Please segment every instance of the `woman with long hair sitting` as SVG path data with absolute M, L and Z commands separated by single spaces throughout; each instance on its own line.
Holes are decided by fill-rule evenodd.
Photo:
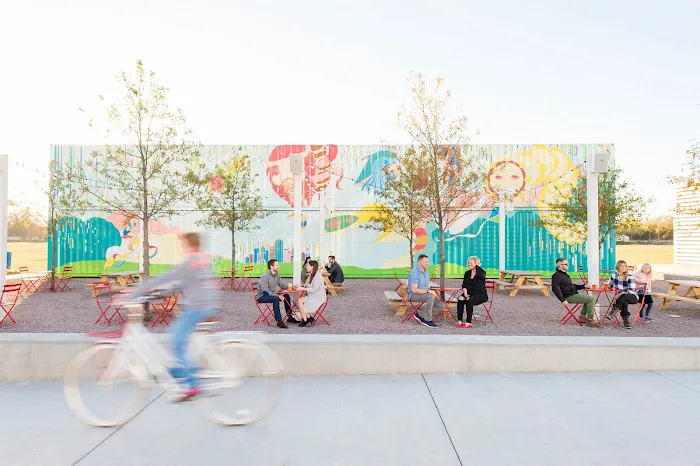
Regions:
M 300 297 L 297 303 L 298 307 L 297 318 L 300 322 L 298 326 L 303 327 L 314 322 L 313 314 L 326 302 L 326 287 L 322 275 L 319 271 L 319 263 L 315 260 L 311 260 L 305 265 L 309 274 L 308 283 L 303 287 L 306 292 L 305 296 Z

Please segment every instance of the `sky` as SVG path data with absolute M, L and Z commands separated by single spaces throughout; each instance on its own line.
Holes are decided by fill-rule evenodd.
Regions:
M 663 215 L 674 206 L 674 190 L 666 178 L 680 172 L 690 140 L 700 137 L 700 27 L 700 1 L 590 0 L 583 2 L 498 0 L 368 1 L 136 1 L 104 2 L 65 0 L 60 2 L 0 0 L 0 153 L 9 153 L 12 170 L 9 196 L 22 202 L 39 202 L 36 171 L 48 165 L 50 144 L 101 144 L 101 136 L 87 126 L 87 116 L 98 109 L 97 94 L 114 95 L 116 73 L 133 68 L 137 58 L 157 74 L 161 83 L 171 88 L 171 104 L 183 109 L 197 140 L 209 144 L 271 144 L 314 143 L 352 144 L 403 143 L 410 141 L 396 123 L 396 111 L 409 96 L 408 77 L 411 71 L 443 76 L 461 112 L 469 115 L 475 144 L 584 143 L 615 143 L 616 162 L 641 193 L 656 197 L 649 213 Z

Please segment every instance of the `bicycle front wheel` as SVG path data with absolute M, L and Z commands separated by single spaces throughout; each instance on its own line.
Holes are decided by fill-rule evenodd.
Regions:
M 87 424 L 100 427 L 110 427 L 120 425 L 128 420 L 145 405 L 149 390 L 143 381 L 133 373 L 128 353 L 115 343 L 105 343 L 91 346 L 80 353 L 72 360 L 67 369 L 64 380 L 64 394 L 68 407 L 76 417 Z
M 276 356 L 265 346 L 253 342 L 239 341 L 219 343 L 209 350 L 202 353 L 200 357 L 200 371 L 199 375 L 204 391 L 204 395 L 198 404 L 205 416 L 213 422 L 225 425 L 243 425 L 255 422 L 267 416 L 275 407 L 280 397 L 283 382 L 280 363 L 274 363 Z

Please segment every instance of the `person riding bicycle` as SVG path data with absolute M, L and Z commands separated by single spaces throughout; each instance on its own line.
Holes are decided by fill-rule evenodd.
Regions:
M 196 368 L 187 358 L 186 351 L 189 340 L 197 324 L 217 314 L 220 309 L 215 288 L 215 279 L 211 267 L 211 256 L 201 252 L 201 239 L 198 233 L 191 232 L 182 235 L 181 239 L 183 251 L 186 255 L 186 259 L 178 266 L 165 274 L 145 281 L 127 292 L 130 299 L 148 295 L 152 290 L 167 291 L 179 291 L 182 295 L 180 315 L 174 322 L 171 328 L 172 336 L 172 350 L 177 366 L 168 369 L 172 377 L 185 384 L 187 388 L 178 402 L 188 400 L 202 393 L 196 374 Z

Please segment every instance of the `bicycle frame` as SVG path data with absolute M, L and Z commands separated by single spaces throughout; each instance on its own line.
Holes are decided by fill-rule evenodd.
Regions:
M 181 388 L 168 372 L 168 356 L 165 350 L 142 324 L 142 313 L 129 313 L 123 333 L 117 344 L 123 351 L 115 353 L 108 363 L 106 372 L 102 378 L 105 383 L 111 381 L 126 369 L 144 383 L 149 380 L 151 374 L 154 378 L 156 383 L 162 386 L 169 392 Z M 201 377 L 204 380 L 223 379 L 223 386 L 230 386 L 237 383 L 239 375 L 235 365 L 227 364 L 223 361 L 218 353 L 210 350 L 212 345 L 208 330 L 212 327 L 210 323 L 199 323 L 189 343 L 193 353 L 199 355 L 206 354 L 207 359 L 212 365 L 216 373 L 208 373 Z M 207 383 L 207 389 L 218 388 L 217 384 Z

